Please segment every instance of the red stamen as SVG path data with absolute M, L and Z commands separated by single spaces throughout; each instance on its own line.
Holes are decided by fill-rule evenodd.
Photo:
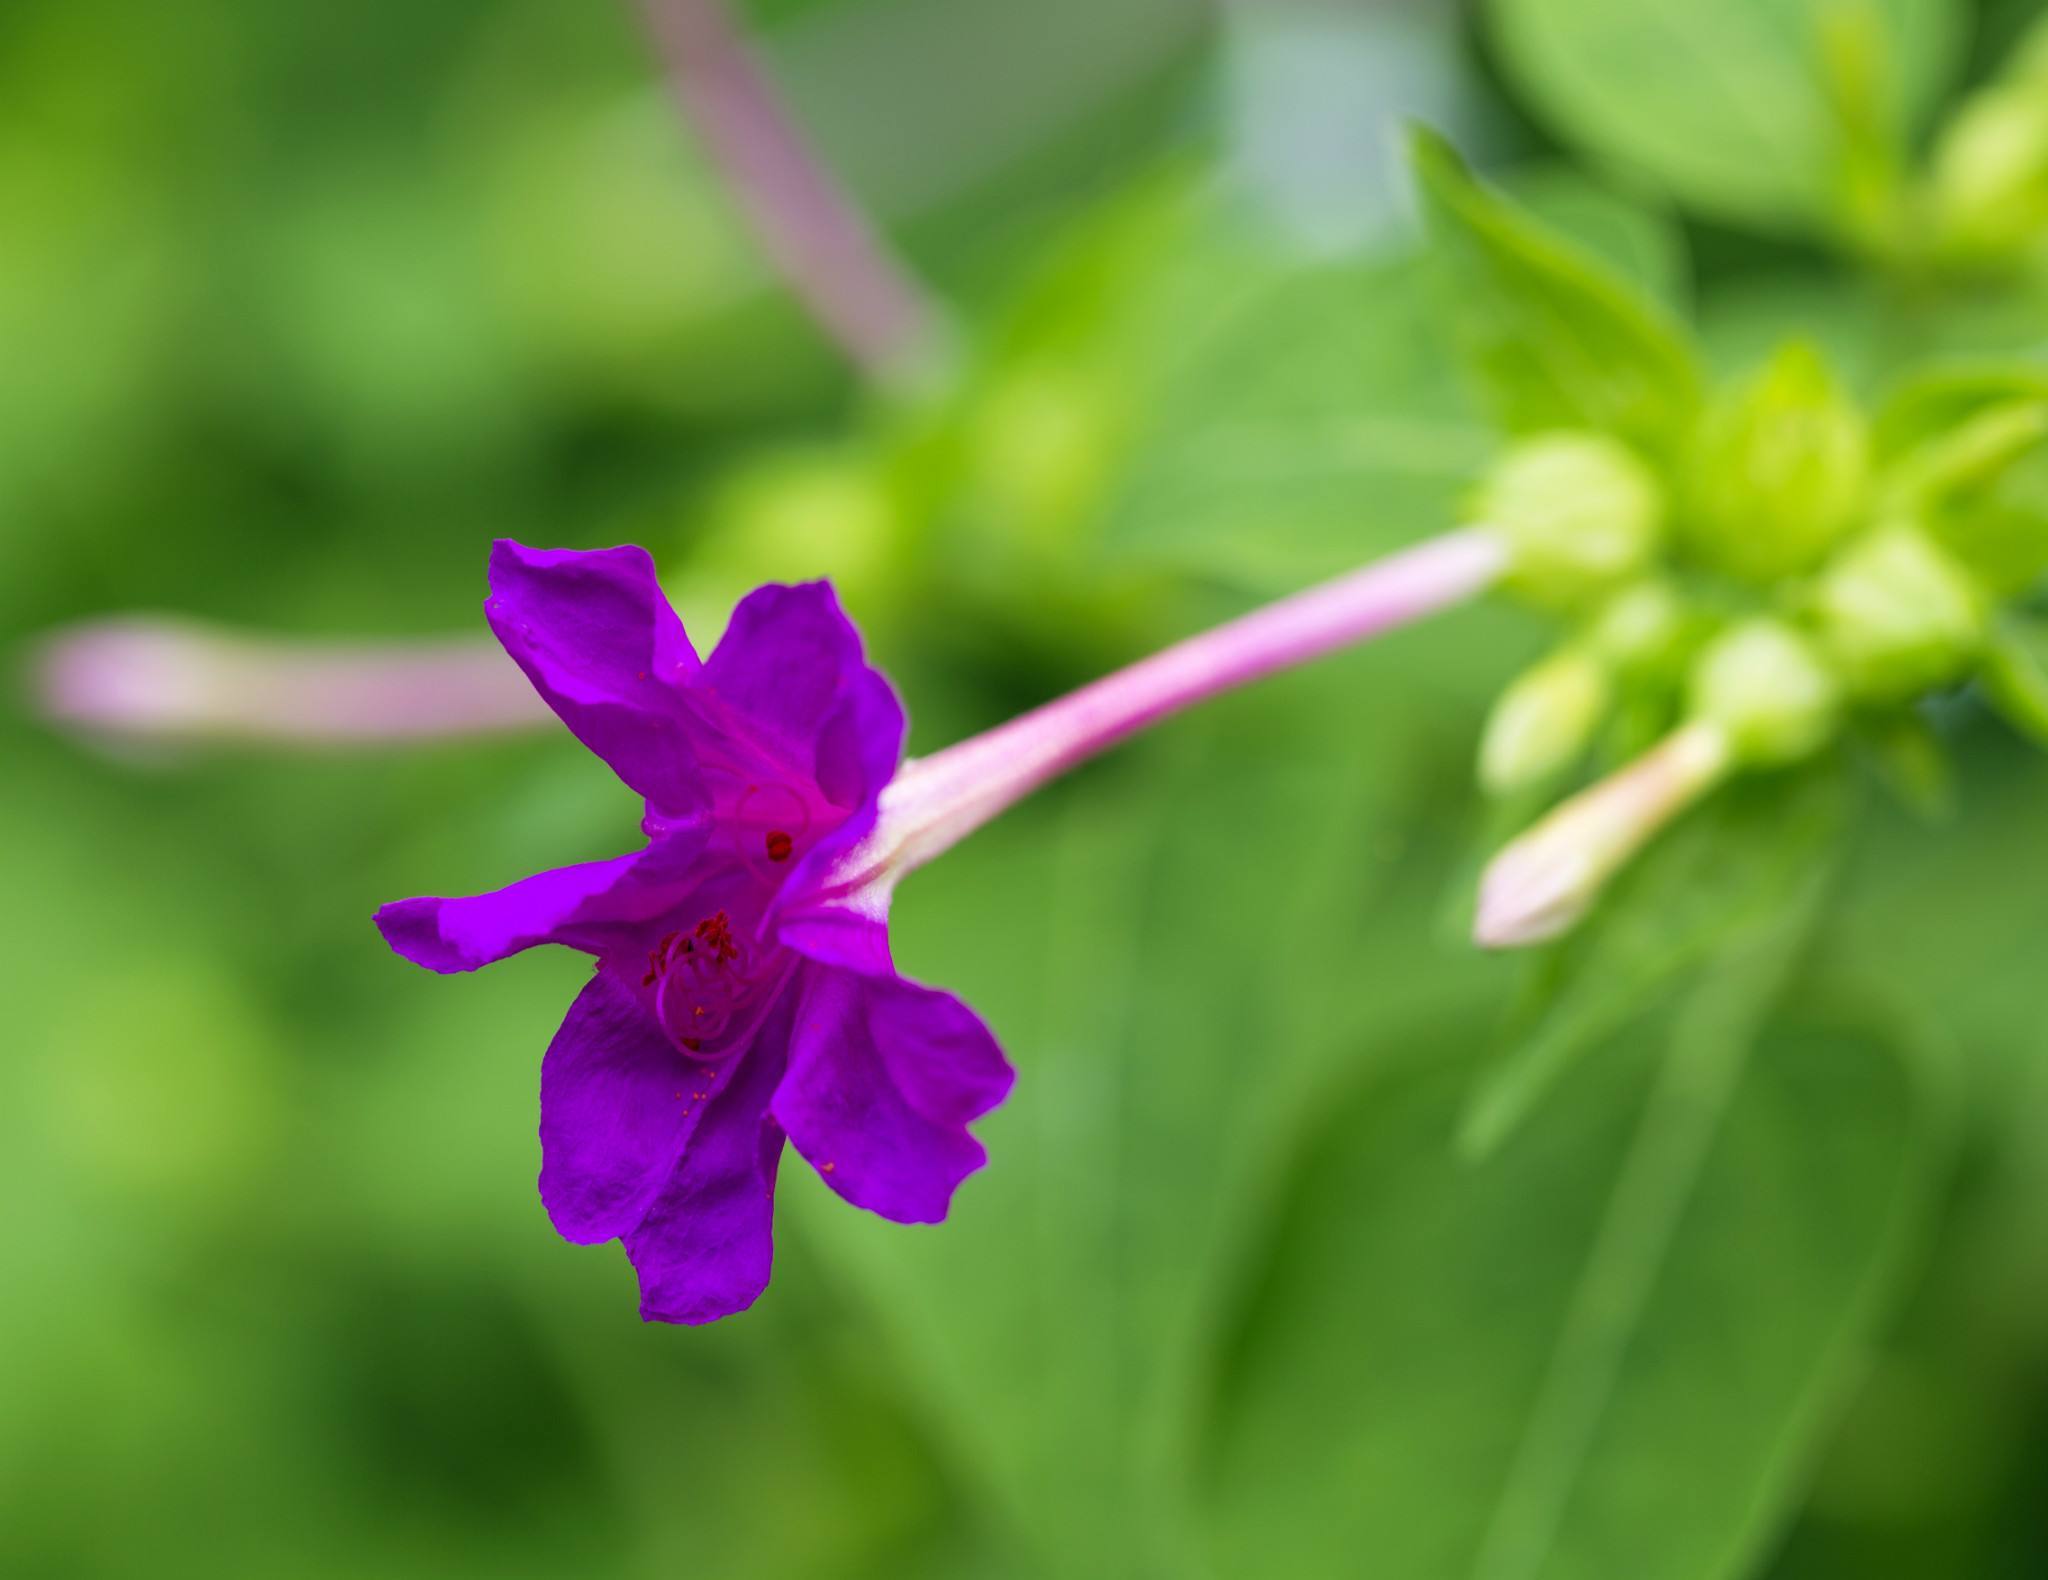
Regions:
M 695 939 L 700 940 L 712 954 L 716 963 L 725 964 L 738 960 L 740 952 L 731 930 L 730 920 L 726 911 L 722 909 L 698 923 L 694 931 Z M 686 939 L 685 948 L 691 947 Z

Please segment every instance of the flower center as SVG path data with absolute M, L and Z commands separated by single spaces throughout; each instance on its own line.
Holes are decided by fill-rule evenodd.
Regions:
M 678 1046 L 693 1057 L 712 1061 L 732 1052 L 752 1025 L 747 1011 L 761 998 L 760 990 L 774 975 L 772 960 L 757 960 L 747 941 L 734 931 L 727 911 L 721 908 L 689 929 L 667 933 L 650 953 L 642 986 L 653 988 L 655 1016 Z

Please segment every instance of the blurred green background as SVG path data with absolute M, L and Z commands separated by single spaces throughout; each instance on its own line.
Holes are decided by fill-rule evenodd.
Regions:
M 1964 696 L 1932 717 L 1957 762 L 1946 815 L 1918 820 L 1869 793 L 1820 922 L 1796 953 L 1761 923 L 1711 952 L 1671 944 L 1687 906 L 1727 885 L 1721 826 L 1785 820 L 1797 787 L 1774 780 L 1687 825 L 1580 946 L 1595 964 L 1530 1027 L 1546 970 L 1468 948 L 1464 895 L 1505 821 L 1469 790 L 1477 723 L 1539 634 L 1522 616 L 1479 609 L 1212 706 L 1060 784 L 908 884 L 896 903 L 900 962 L 979 1006 L 1020 1067 L 1016 1097 L 980 1128 L 994 1159 L 937 1231 L 870 1221 L 785 1169 L 775 1285 L 752 1313 L 701 1331 L 641 1326 L 624 1257 L 555 1240 L 534 1194 L 537 1061 L 583 967 L 550 952 L 439 981 L 390 957 L 367 920 L 386 898 L 478 888 L 629 843 L 635 808 L 565 733 L 333 753 L 81 743 L 38 721 L 22 688 L 0 718 L 1 1055 L 0 1574 L 38 1576 L 1384 1576 L 1412 1580 L 2048 1576 L 2048 770 Z M 1417 271 L 1392 146 L 1405 114 L 1447 126 L 1520 196 L 1690 314 L 1728 369 L 1791 328 L 1820 339 L 1866 387 L 1925 349 L 2048 343 L 2048 288 L 2022 270 L 1991 285 L 1900 279 L 1872 261 L 1802 41 L 1842 7 L 1796 0 L 1501 0 L 1485 6 L 1152 0 L 762 0 L 743 16 L 816 143 L 956 315 L 957 372 L 915 398 L 867 393 L 775 280 L 671 102 L 631 12 L 589 0 L 369 0 L 343 9 L 248 0 L 11 0 L 0 12 L 0 630 L 16 658 L 53 625 L 150 608 L 309 638 L 475 633 L 487 540 L 650 546 L 703 646 L 750 582 L 832 573 L 932 748 L 1208 620 L 1447 525 L 1491 446 Z M 1888 94 L 1908 143 L 2001 62 L 2035 5 L 1843 0 L 1891 49 Z M 1479 1072 L 1532 1035 L 1577 1055 L 1497 1154 L 1468 1162 L 1451 1140 Z M 1797 873 L 1819 861 L 1793 831 L 1770 847 Z

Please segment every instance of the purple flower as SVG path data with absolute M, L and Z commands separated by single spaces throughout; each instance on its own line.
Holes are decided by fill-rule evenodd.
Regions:
M 547 1050 L 541 1071 L 541 1197 L 557 1231 L 578 1244 L 622 1239 L 640 1281 L 643 1318 L 697 1324 L 747 1308 L 769 1281 L 774 1180 L 785 1137 L 844 1199 L 901 1223 L 941 1221 L 960 1182 L 986 1159 L 966 1125 L 1005 1097 L 1013 1075 L 986 1026 L 956 997 L 897 976 L 886 943 L 886 902 L 835 877 L 876 823 L 878 797 L 899 768 L 905 714 L 826 583 L 762 587 L 741 602 L 719 647 L 700 663 L 642 550 L 544 551 L 500 541 L 492 553 L 487 614 L 495 634 L 567 727 L 645 801 L 645 847 L 622 857 L 542 872 L 489 895 L 405 900 L 383 907 L 376 922 L 395 951 L 436 972 L 468 971 L 539 943 L 561 943 L 593 955 L 597 966 Z
M 707 1322 L 750 1305 L 769 1279 L 773 1182 L 785 1138 L 849 1201 L 900 1222 L 941 1221 L 960 1182 L 986 1160 L 966 1125 L 1005 1097 L 1013 1076 L 987 1029 L 959 1000 L 896 975 L 886 936 L 890 899 L 899 880 L 1072 766 L 1193 703 L 1466 601 L 1498 579 L 1510 556 L 1498 534 L 1475 527 L 1439 537 L 1196 635 L 932 756 L 903 764 L 904 713 L 824 583 L 762 587 L 740 604 L 718 649 L 700 665 L 642 550 L 539 551 L 502 541 L 494 550 L 487 612 L 496 635 L 556 714 L 645 801 L 645 848 L 624 857 L 541 873 L 488 896 L 400 901 L 379 911 L 378 925 L 397 952 L 437 972 L 467 971 L 541 942 L 567 943 L 598 962 L 542 1062 L 540 1194 L 558 1231 L 575 1242 L 625 1241 L 650 1319 Z

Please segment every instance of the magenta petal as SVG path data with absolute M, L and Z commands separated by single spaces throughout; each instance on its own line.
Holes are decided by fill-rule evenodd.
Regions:
M 902 756 L 907 726 L 905 711 L 893 688 L 878 671 L 864 667 L 851 677 L 839 703 L 824 721 L 817 735 L 816 779 L 826 796 L 845 807 L 869 804 L 895 773 Z
M 543 1158 L 538 1188 L 555 1229 L 566 1239 L 587 1244 L 613 1239 L 638 1225 L 667 1179 L 721 1074 L 684 1058 L 670 1041 L 639 998 L 608 973 L 599 972 L 577 996 L 542 1062 L 540 1134 Z
M 788 875 L 775 908 L 776 927 L 784 943 L 820 961 L 871 974 L 894 974 L 888 947 L 886 905 L 835 899 L 819 903 L 811 899 L 847 852 L 868 835 L 877 820 L 876 798 L 895 772 L 901 757 L 905 723 L 903 711 L 892 689 L 875 671 L 867 670 L 853 682 L 820 733 L 817 749 L 818 783 L 828 799 L 855 809 L 844 822 L 807 851 Z
M 784 1134 L 769 1113 L 770 1101 L 783 1074 L 790 1016 L 795 1004 L 793 994 L 773 1013 L 749 1048 L 719 1069 L 721 1086 L 686 1143 L 680 1160 L 637 1228 L 623 1238 L 641 1285 L 641 1315 L 647 1320 L 695 1324 L 716 1320 L 749 1307 L 768 1284 L 772 1262 L 773 1191 Z
M 793 586 L 769 585 L 750 593 L 735 609 L 727 631 L 705 665 L 705 677 L 718 697 L 756 727 L 792 762 L 809 773 L 827 797 L 843 807 L 857 806 L 877 794 L 899 760 L 904 732 L 904 713 L 888 683 L 865 663 L 860 637 L 826 582 L 811 582 Z
M 695 879 L 706 836 L 700 822 L 674 828 L 638 852 L 599 861 L 548 870 L 485 894 L 458 898 L 420 897 L 387 903 L 374 918 L 389 946 L 411 962 L 441 973 L 469 971 L 542 943 L 560 943 L 598 954 L 634 936 L 641 925 L 670 908 Z
M 704 804 L 705 794 L 688 737 L 681 688 L 693 682 L 701 667 L 681 625 L 660 589 L 651 558 L 637 546 L 594 551 L 540 550 L 502 539 L 492 547 L 486 612 L 493 631 L 545 700 L 574 734 L 658 812 L 673 817 Z
M 816 966 L 809 976 L 784 1079 L 775 1095 L 774 1112 L 791 1141 L 836 1192 L 852 1203 L 899 1222 L 942 1221 L 958 1184 L 983 1164 L 986 1153 L 965 1124 L 1002 1101 L 1014 1077 L 992 1035 L 973 1012 L 954 996 L 899 979 L 872 977 Z
M 867 976 L 894 977 L 885 912 L 863 910 L 846 903 L 828 902 L 783 912 L 776 921 L 776 934 L 781 943 L 823 966 L 837 967 Z

